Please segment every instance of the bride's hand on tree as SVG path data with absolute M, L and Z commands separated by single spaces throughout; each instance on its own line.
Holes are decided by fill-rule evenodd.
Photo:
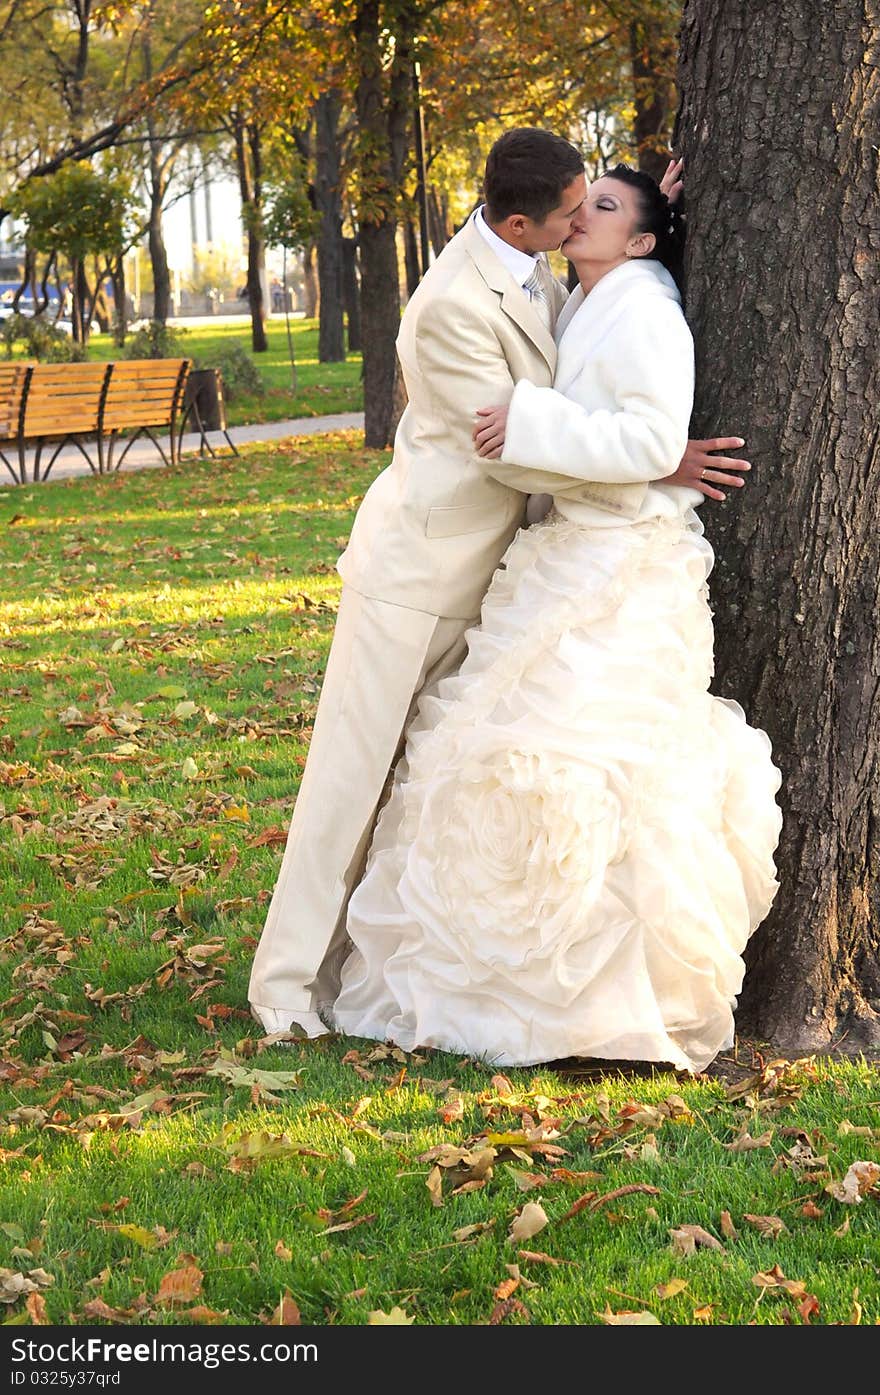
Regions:
M 505 405 L 478 409 L 476 415 L 478 419 L 473 431 L 476 453 L 481 457 L 495 459 L 500 458 L 503 451 L 509 407 Z
M 738 449 L 745 444 L 741 437 L 689 440 L 682 461 L 673 475 L 665 477 L 663 483 L 694 488 L 710 499 L 721 501 L 727 497 L 722 488 L 740 488 L 746 483 L 741 473 L 750 470 L 751 466 L 747 460 L 711 454 L 712 452 Z
M 683 167 L 683 160 L 671 158 L 660 182 L 661 192 L 665 194 L 671 203 L 677 203 L 683 189 L 683 182 L 681 178 Z

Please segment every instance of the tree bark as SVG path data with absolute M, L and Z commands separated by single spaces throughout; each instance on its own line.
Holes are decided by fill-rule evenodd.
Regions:
M 232 125 L 243 220 L 245 225 L 248 255 L 247 260 L 246 289 L 251 316 L 252 348 L 253 352 L 265 352 L 269 348 L 265 327 L 265 312 L 262 275 L 265 264 L 265 241 L 262 222 L 262 153 L 260 128 L 256 122 L 247 121 L 237 112 L 232 119 Z
M 736 431 L 745 437 L 755 477 L 735 501 L 703 510 L 718 560 L 711 581 L 717 636 L 717 692 L 740 700 L 752 722 L 768 731 L 783 776 L 784 829 L 777 857 L 781 887 L 773 911 L 751 942 L 739 1025 L 786 1050 L 863 1049 L 880 1042 L 880 614 L 880 458 L 877 306 L 880 301 L 876 143 L 880 120 L 880 13 L 876 0 L 781 0 L 771 7 L 762 0 L 686 0 L 683 19 L 677 144 L 685 158 L 689 210 L 688 313 L 696 334 L 698 390 L 692 434 L 706 436 Z
M 314 318 L 318 315 L 320 298 L 319 285 L 316 269 L 316 243 L 310 243 L 305 249 L 303 255 L 303 267 L 305 314 L 307 318 Z
M 357 264 L 358 246 L 356 238 L 343 238 L 343 289 L 345 309 L 347 320 L 347 342 L 349 352 L 359 352 L 362 348 L 361 318 L 360 311 L 360 291 L 358 281 Z
M 390 102 L 386 103 L 381 58 L 379 0 L 358 0 L 353 26 L 357 58 L 356 108 L 358 124 L 358 162 L 360 185 L 359 217 L 361 264 L 361 306 L 363 325 L 363 372 L 365 407 L 365 445 L 383 448 L 391 436 L 396 355 L 394 347 L 399 323 L 399 286 L 396 240 L 396 209 L 397 187 L 393 171 Z
M 421 277 L 421 271 L 416 227 L 411 216 L 407 215 L 404 220 L 403 226 L 404 242 L 404 260 L 405 266 L 408 298 L 412 296 L 417 288 Z
M 163 228 L 163 209 L 167 191 L 170 168 L 168 159 L 164 158 L 153 109 L 148 107 L 146 119 L 148 142 L 148 194 L 149 198 L 148 245 L 154 288 L 153 322 L 164 326 L 169 318 L 171 307 L 171 281 Z M 145 31 L 141 41 L 142 60 L 145 77 L 149 82 L 153 74 L 152 53 L 149 26 Z
M 675 63 L 677 32 L 669 21 L 664 24 L 658 17 L 632 21 L 630 28 L 630 44 L 635 110 L 634 132 L 639 168 L 648 173 L 659 182 L 667 166 L 671 128 L 675 111 Z
M 318 241 L 318 274 L 320 286 L 319 362 L 341 362 L 346 356 L 344 332 L 342 218 L 339 122 L 342 106 L 341 94 L 336 90 L 320 96 L 314 106 L 315 144 L 315 200 L 321 219 Z

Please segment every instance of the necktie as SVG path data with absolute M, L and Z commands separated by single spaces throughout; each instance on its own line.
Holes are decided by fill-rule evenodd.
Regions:
M 551 274 L 541 258 L 536 258 L 534 267 L 528 279 L 523 283 L 523 287 L 529 294 L 532 305 L 547 329 L 552 333 L 553 327 L 553 299 L 550 284 L 550 278 Z

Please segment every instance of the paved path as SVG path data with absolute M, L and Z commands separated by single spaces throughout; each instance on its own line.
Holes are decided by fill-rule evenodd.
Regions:
M 231 427 L 228 433 L 237 446 L 248 443 L 270 441 L 295 436 L 363 428 L 365 418 L 361 412 L 340 414 Z M 76 447 L 64 447 L 51 469 L 48 481 L 92 474 L 88 464 Z M 141 438 L 129 450 L 122 467 L 122 472 L 163 465 L 162 458 L 149 438 Z M 222 432 L 210 432 L 208 438 L 214 448 L 228 457 L 230 453 Z M 184 434 L 182 445 L 183 452 L 195 452 L 199 449 L 200 438 L 198 433 Z M 12 478 L 0 460 L 0 484 L 13 485 Z M 33 450 L 27 452 L 29 479 L 33 466 Z M 43 465 L 51 456 L 51 448 L 44 448 Z M 169 448 L 168 437 L 163 437 L 161 442 L 167 454 Z

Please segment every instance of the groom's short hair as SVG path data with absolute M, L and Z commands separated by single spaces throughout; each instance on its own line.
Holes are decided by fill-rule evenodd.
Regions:
M 485 163 L 484 192 L 488 221 L 498 224 L 517 212 L 541 224 L 550 212 L 561 204 L 563 191 L 584 171 L 584 162 L 576 147 L 566 139 L 539 128 L 523 127 L 509 130 L 495 142 Z

